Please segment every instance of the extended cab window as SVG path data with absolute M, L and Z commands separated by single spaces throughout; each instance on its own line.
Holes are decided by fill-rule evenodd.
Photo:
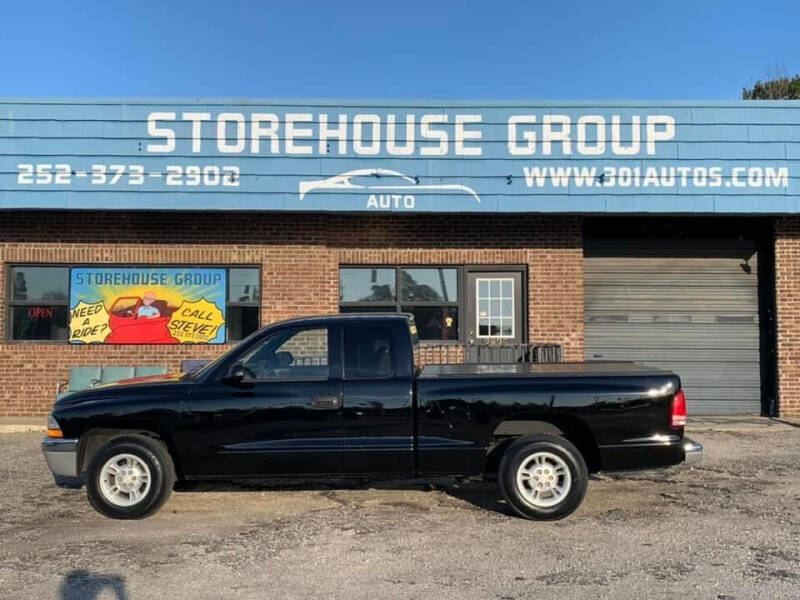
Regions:
M 344 328 L 344 356 L 345 378 L 353 379 L 389 378 L 394 374 L 392 347 L 392 336 L 389 328 L 381 326 L 365 325 L 349 325 Z
M 318 329 L 294 329 L 277 332 L 268 337 L 241 360 L 245 373 L 245 380 L 315 379 L 328 377 L 328 328 Z

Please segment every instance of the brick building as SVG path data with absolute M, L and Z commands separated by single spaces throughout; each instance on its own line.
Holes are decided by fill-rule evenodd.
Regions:
M 210 358 L 260 326 L 292 316 L 343 311 L 403 310 L 414 313 L 424 348 L 559 344 L 566 360 L 637 360 L 674 369 L 681 376 L 694 413 L 750 413 L 800 415 L 800 254 L 800 191 L 796 171 L 800 157 L 800 109 L 789 103 L 550 103 L 389 103 L 174 101 L 30 101 L 0 103 L 0 275 L 5 293 L 0 306 L 0 416 L 44 415 L 73 365 L 151 365 L 180 369 L 183 360 Z

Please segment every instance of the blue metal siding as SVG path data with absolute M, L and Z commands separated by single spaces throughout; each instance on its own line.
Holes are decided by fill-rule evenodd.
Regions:
M 470 212 L 781 214 L 800 212 L 800 105 L 796 102 L 521 102 L 188 100 L 0 100 L 0 208 L 349 211 Z M 244 151 L 227 153 L 218 150 L 216 117 L 221 113 L 243 114 L 245 121 Z M 600 154 L 581 154 L 577 147 L 578 119 L 593 115 L 605 118 L 605 150 Z M 358 153 L 353 144 L 354 115 L 377 115 L 381 124 L 376 154 Z M 276 114 L 279 120 L 279 153 L 271 154 L 269 138 L 261 138 L 259 152 L 251 152 L 251 113 Z M 535 153 L 528 155 L 513 155 L 508 148 L 509 118 L 515 115 L 534 115 L 537 123 L 519 125 L 518 132 L 536 131 Z M 564 115 L 570 118 L 570 153 L 554 140 L 549 154 L 544 153 L 542 123 L 546 115 Z M 148 115 L 155 112 L 175 113 L 177 121 L 157 121 L 175 132 L 175 150 L 170 152 L 148 152 L 148 146 L 165 140 L 148 134 Z M 320 152 L 318 115 L 329 115 L 329 128 L 337 127 L 339 115 L 347 115 L 348 131 L 345 154 L 338 154 L 338 139 L 329 139 L 329 152 Z M 441 156 L 424 155 L 421 148 L 436 146 L 436 140 L 421 140 L 421 115 L 444 115 L 448 121 L 430 126 L 448 135 L 447 153 Z M 415 115 L 415 148 L 411 155 L 391 155 L 387 150 L 387 116 L 396 115 L 396 145 L 405 144 L 406 115 Z M 629 155 L 614 154 L 610 137 L 613 116 L 621 120 L 622 145 L 631 144 L 630 127 L 635 117 L 641 118 L 639 152 Z M 295 144 L 310 147 L 309 154 L 286 154 L 286 114 L 312 114 L 313 123 L 298 122 L 296 130 L 311 129 L 311 135 L 297 138 Z M 480 149 L 480 156 L 455 154 L 456 115 L 478 115 L 481 123 L 466 123 L 465 130 L 480 133 L 481 140 L 466 140 L 466 147 Z M 359 178 L 365 188 L 335 188 L 319 184 L 301 198 L 301 183 L 316 182 L 361 168 L 370 171 Z M 664 115 L 674 119 L 674 137 L 654 141 L 655 153 L 647 153 L 647 115 Z M 43 167 L 45 174 L 28 183 L 20 175 L 21 165 L 69 165 L 59 184 L 46 178 L 54 175 L 55 167 Z M 200 151 L 193 151 L 193 123 L 180 120 L 183 113 L 210 113 L 212 119 L 200 125 Z M 213 174 L 224 167 L 239 169 L 236 185 L 223 186 Z M 619 177 L 609 186 L 608 169 L 638 173 L 626 186 Z M 188 185 L 187 167 L 210 170 L 198 185 Z M 167 166 L 181 167 L 180 185 L 166 186 Z M 683 183 L 668 184 L 670 170 L 691 169 Z M 92 164 L 107 168 L 106 182 L 93 182 Z M 596 127 L 588 124 L 584 142 L 591 147 L 597 142 Z M 130 165 L 142 168 L 142 184 L 132 184 Z M 126 166 L 116 183 L 111 184 L 112 165 Z M 392 175 L 375 176 L 379 169 L 395 171 L 409 177 L 404 180 Z M 388 206 L 376 205 L 381 192 L 403 197 L 387 199 Z M 372 129 L 363 127 L 361 142 L 369 147 Z M 228 145 L 234 144 L 235 123 L 226 127 Z M 719 171 L 718 184 L 710 185 L 710 172 Z M 655 174 L 648 185 L 644 180 L 648 171 Z M 542 177 L 525 176 L 537 168 Z M 747 179 L 751 168 L 760 178 Z

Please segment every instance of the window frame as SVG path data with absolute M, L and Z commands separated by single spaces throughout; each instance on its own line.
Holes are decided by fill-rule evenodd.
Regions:
M 386 308 L 385 312 L 403 313 L 402 307 L 454 307 L 458 310 L 459 316 L 457 338 L 449 340 L 438 339 L 420 340 L 420 344 L 454 344 L 461 343 L 463 334 L 462 329 L 462 312 L 465 308 L 464 297 L 466 283 L 464 279 L 466 270 L 463 265 L 440 264 L 339 264 L 338 269 L 339 290 L 341 294 L 341 269 L 395 269 L 395 298 L 393 302 L 381 301 L 369 301 L 359 302 L 338 300 L 338 308 L 341 314 L 341 307 L 352 308 Z M 457 301 L 402 301 L 402 271 L 409 269 L 452 269 L 456 270 Z
M 492 340 L 512 340 L 516 338 L 515 297 L 516 291 L 514 278 L 510 277 L 475 277 L 475 299 L 476 303 L 475 318 L 475 323 L 476 339 L 491 341 Z M 511 333 L 508 335 L 493 335 L 489 334 L 485 335 L 480 335 L 480 323 L 481 319 L 479 306 L 482 299 L 480 295 L 480 282 L 486 281 L 491 287 L 491 282 L 495 281 L 502 282 L 511 281 L 511 294 L 509 299 L 511 303 L 511 317 L 501 316 L 497 318 L 503 320 L 510 317 L 511 322 Z M 490 304 L 493 299 L 490 290 L 489 295 L 486 299 Z M 488 318 L 491 326 L 491 321 L 492 317 L 490 308 Z M 501 301 L 506 299 L 502 295 L 498 300 Z
M 65 340 L 49 339 L 26 340 L 13 338 L 13 316 L 15 307 L 26 307 L 47 305 L 52 306 L 65 306 L 67 311 L 67 329 L 69 324 L 69 298 L 70 288 L 69 265 L 50 263 L 5 263 L 4 276 L 6 281 L 5 290 L 5 330 L 4 341 L 8 343 L 35 344 L 69 344 L 69 334 Z M 13 300 L 13 268 L 26 268 L 24 267 L 57 268 L 64 268 L 67 272 L 67 298 L 63 301 L 35 300 Z
M 343 381 L 378 381 L 394 379 L 397 373 L 397 361 L 394 340 L 394 333 L 390 327 L 383 325 L 378 326 L 385 328 L 389 332 L 390 350 L 391 370 L 389 374 L 381 376 L 363 377 L 347 377 L 346 341 L 348 328 L 354 329 L 367 327 L 367 329 L 372 327 L 368 324 L 348 323 L 344 322 L 341 328 L 341 371 Z
M 460 345 L 467 342 L 467 320 L 469 316 L 469 292 L 468 277 L 470 273 L 502 271 L 520 273 L 520 293 L 521 304 L 519 329 L 523 343 L 527 340 L 529 300 L 528 295 L 528 266 L 524 264 L 491 264 L 403 263 L 340 263 L 338 267 L 339 271 L 339 286 L 341 286 L 341 269 L 370 269 L 391 268 L 395 269 L 395 299 L 392 303 L 383 301 L 369 302 L 338 301 L 338 308 L 341 315 L 341 307 L 374 309 L 382 306 L 386 312 L 403 313 L 402 306 L 414 307 L 418 306 L 425 307 L 450 306 L 458 308 L 458 337 L 449 340 L 437 339 L 419 340 L 420 346 Z M 402 302 L 401 269 L 427 269 L 448 268 L 457 269 L 458 302 Z
M 228 302 L 229 287 L 226 290 L 225 316 L 229 306 L 246 306 L 258 308 L 258 325 L 256 331 L 262 327 L 263 288 L 263 266 L 260 262 L 256 264 L 226 263 L 222 264 L 206 263 L 93 263 L 19 262 L 6 262 L 3 271 L 6 282 L 4 293 L 5 310 L 4 327 L 4 343 L 13 344 L 57 345 L 70 345 L 69 339 L 63 340 L 48 339 L 42 340 L 29 340 L 13 339 L 13 306 L 22 306 L 43 305 L 44 301 L 12 301 L 13 290 L 12 273 L 14 268 L 29 267 L 63 268 L 67 270 L 68 276 L 66 305 L 68 318 L 71 292 L 71 268 L 175 268 L 200 269 L 217 268 L 226 270 L 226 285 L 229 286 L 229 270 L 234 269 L 256 269 L 258 273 L 259 291 L 257 303 Z M 234 345 L 242 340 L 228 340 L 228 329 L 226 325 L 226 340 L 221 344 L 214 344 L 220 346 Z M 147 344 L 113 344 L 113 346 L 138 346 Z M 48 305 L 63 305 L 59 302 L 49 302 Z M 210 344 L 196 344 L 204 347 Z
M 263 283 L 262 276 L 262 264 L 255 265 L 219 265 L 218 269 L 223 267 L 226 271 L 227 286 L 226 293 L 225 313 L 226 323 L 226 337 L 225 344 L 238 343 L 247 337 L 247 335 L 235 340 L 231 340 L 228 336 L 230 330 L 227 325 L 228 309 L 232 307 L 253 307 L 257 308 L 257 324 L 256 331 L 262 327 L 262 316 L 261 312 L 262 304 Z M 230 269 L 255 269 L 258 274 L 258 290 L 259 292 L 257 301 L 245 302 L 236 301 L 232 303 L 228 297 L 230 290 Z M 208 264 L 205 268 L 209 268 Z
M 242 381 L 248 384 L 263 384 L 297 382 L 309 382 L 328 381 L 332 379 L 332 361 L 336 349 L 332 343 L 333 334 L 331 325 L 317 326 L 303 326 L 283 328 L 270 333 L 265 336 L 245 352 L 245 355 L 255 352 L 265 344 L 269 342 L 270 338 L 288 331 L 293 333 L 282 343 L 285 343 L 300 333 L 308 331 L 325 330 L 326 335 L 327 367 L 328 371 L 327 375 L 318 377 L 292 378 L 245 379 Z M 232 362 L 235 364 L 241 362 L 242 355 Z

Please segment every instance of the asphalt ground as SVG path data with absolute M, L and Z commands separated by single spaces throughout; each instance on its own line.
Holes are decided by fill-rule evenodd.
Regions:
M 39 449 L 40 433 L 0 434 L 0 598 L 77 599 L 319 598 L 554 599 L 652 599 L 677 597 L 720 600 L 800 598 L 800 428 L 788 425 L 752 431 L 701 431 L 692 436 L 705 445 L 704 462 L 697 467 L 593 478 L 584 505 L 567 520 L 544 523 L 523 520 L 510 514 L 492 483 L 451 481 L 371 482 L 361 486 L 202 484 L 175 493 L 159 514 L 142 521 L 113 521 L 98 515 L 88 504 L 84 492 L 54 488 Z

